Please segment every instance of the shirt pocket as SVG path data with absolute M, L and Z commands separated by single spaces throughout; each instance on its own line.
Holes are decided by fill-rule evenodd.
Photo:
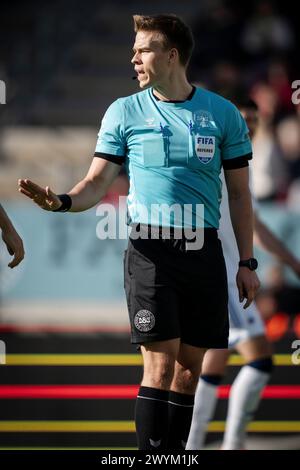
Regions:
M 154 132 L 146 134 L 142 137 L 142 153 L 143 163 L 145 167 L 162 167 L 166 166 L 167 162 L 166 154 L 164 146 L 164 140 L 162 134 L 154 131 Z

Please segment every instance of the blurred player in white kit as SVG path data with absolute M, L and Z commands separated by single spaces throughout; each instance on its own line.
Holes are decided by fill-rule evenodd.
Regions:
M 229 398 L 226 425 L 222 446 L 223 450 L 245 449 L 246 429 L 259 405 L 261 392 L 270 379 L 272 368 L 272 352 L 271 347 L 266 337 L 264 325 L 254 301 L 247 309 L 243 309 L 239 299 L 235 278 L 237 265 L 239 257 L 230 218 L 226 185 L 223 184 L 222 202 L 220 207 L 221 215 L 219 234 L 222 244 L 226 264 L 228 281 L 230 329 L 229 338 L 229 349 L 210 349 L 205 354 L 202 368 L 202 372 L 196 391 L 192 423 L 186 449 L 192 450 L 201 449 L 204 443 L 208 423 L 213 417 L 217 402 L 217 389 L 225 373 L 227 361 L 233 349 L 237 350 L 245 360 L 245 364 L 241 369 L 231 387 Z M 281 242 L 265 225 L 259 218 L 257 207 L 253 200 L 255 242 L 293 269 L 296 274 L 300 276 L 300 263 Z M 258 124 L 259 113 L 256 105 L 252 100 L 248 100 L 243 103 L 239 103 L 238 107 L 248 126 L 250 137 L 253 138 Z M 252 269 L 250 265 L 243 269 Z

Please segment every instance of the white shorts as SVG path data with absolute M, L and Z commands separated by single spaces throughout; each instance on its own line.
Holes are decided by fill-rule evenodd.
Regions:
M 229 349 L 233 349 L 235 345 L 250 338 L 263 335 L 265 334 L 265 329 L 264 324 L 255 303 L 253 301 L 247 309 L 243 309 L 243 304 L 246 302 L 240 303 L 238 295 L 238 290 L 236 284 L 229 284 L 228 288 L 229 300 L 228 306 L 229 312 L 229 321 L 230 325 L 229 336 Z

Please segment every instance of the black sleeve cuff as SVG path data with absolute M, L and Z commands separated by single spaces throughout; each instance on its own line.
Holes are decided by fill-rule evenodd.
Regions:
M 96 152 L 94 155 L 94 157 L 102 158 L 104 159 L 120 165 L 122 165 L 125 161 L 127 159 L 123 156 L 117 156 L 109 154 Z
M 226 160 L 223 160 L 222 163 L 224 170 L 238 169 L 241 168 L 249 166 L 249 165 L 248 161 L 252 159 L 252 153 L 251 153 L 238 157 Z

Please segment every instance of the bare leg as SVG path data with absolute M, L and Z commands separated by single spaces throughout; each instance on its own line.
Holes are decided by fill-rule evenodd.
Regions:
M 169 390 L 173 379 L 175 362 L 180 350 L 180 339 L 176 338 L 168 341 L 155 342 L 146 344 L 141 346 L 141 352 L 142 352 L 144 368 L 143 373 L 142 386 L 153 387 L 160 389 Z
M 142 381 L 137 398 L 135 412 L 135 419 L 138 445 L 139 449 L 150 450 L 163 450 L 167 448 L 168 421 L 169 415 L 169 390 L 173 377 L 175 360 L 179 351 L 180 339 L 174 339 L 169 341 L 155 342 L 143 345 L 141 348 L 144 364 L 144 372 Z
M 173 449 L 184 449 L 187 441 L 192 417 L 194 400 L 194 395 L 201 369 L 201 364 L 205 350 L 201 348 L 197 348 L 186 344 L 181 344 L 178 356 L 175 365 L 174 377 L 171 385 L 171 389 L 169 397 L 169 425 L 168 448 Z

